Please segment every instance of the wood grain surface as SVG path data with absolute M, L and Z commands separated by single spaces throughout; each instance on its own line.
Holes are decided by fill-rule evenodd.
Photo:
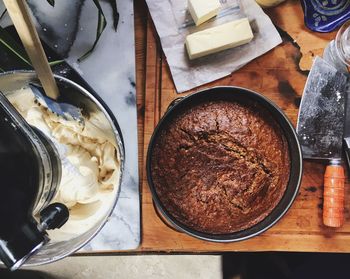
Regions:
M 166 60 L 162 52 L 157 35 L 149 16 L 144 1 L 135 1 L 136 50 L 137 64 L 137 90 L 139 114 L 139 128 L 140 174 L 142 178 L 142 242 L 139 252 L 153 251 L 174 252 L 210 252 L 233 251 L 304 251 L 327 252 L 350 252 L 350 217 L 349 204 L 350 192 L 347 178 L 345 188 L 345 223 L 343 227 L 338 229 L 327 228 L 322 223 L 322 205 L 324 165 L 319 162 L 304 161 L 304 173 L 300 192 L 292 207 L 284 217 L 272 228 L 261 235 L 245 241 L 235 243 L 223 244 L 214 243 L 198 240 L 183 233 L 178 232 L 165 224 L 156 213 L 147 183 L 145 168 L 145 156 L 150 138 L 157 123 L 166 110 L 169 104 L 174 98 L 188 94 L 177 94 L 175 90 Z M 304 26 L 301 6 L 298 0 L 289 0 L 283 4 L 266 11 L 279 30 L 283 38 L 283 43 L 266 54 L 256 59 L 238 71 L 225 78 L 204 86 L 234 85 L 248 88 L 256 91 L 268 97 L 283 109 L 294 125 L 296 124 L 298 108 L 309 69 L 314 56 L 322 53 L 323 49 L 329 40 L 335 37 L 335 33 L 323 34 L 313 33 Z

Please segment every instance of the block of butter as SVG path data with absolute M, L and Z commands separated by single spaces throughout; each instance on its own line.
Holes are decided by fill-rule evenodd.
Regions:
M 238 46 L 245 44 L 249 42 L 253 39 L 253 33 L 247 18 L 244 18 L 233 21 L 188 35 L 185 42 L 188 54 L 191 60 L 221 51 Z
M 221 6 L 219 0 L 188 0 L 188 8 L 191 15 L 194 21 L 197 26 L 203 23 L 213 17 L 217 15 L 219 10 Z

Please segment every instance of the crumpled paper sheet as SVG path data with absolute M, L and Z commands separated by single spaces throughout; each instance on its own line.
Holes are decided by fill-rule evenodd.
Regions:
M 282 42 L 282 39 L 268 16 L 263 11 L 259 5 L 253 0 L 220 0 L 223 6 L 219 15 L 208 22 L 196 27 L 193 22 L 187 10 L 187 0 L 146 0 L 150 12 L 161 41 L 161 44 L 171 71 L 177 92 L 180 93 L 186 91 L 229 75 L 255 58 L 267 52 Z M 243 17 L 248 17 L 254 34 L 254 39 L 248 44 L 205 57 L 190 61 L 185 46 L 185 39 L 187 35 L 207 28 L 225 23 Z

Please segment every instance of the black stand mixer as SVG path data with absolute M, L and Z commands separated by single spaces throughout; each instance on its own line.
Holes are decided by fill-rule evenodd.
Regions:
M 46 230 L 59 228 L 68 220 L 69 214 L 67 207 L 59 203 L 50 204 L 58 189 L 61 177 L 61 163 L 57 150 L 49 138 L 35 128 L 30 126 L 16 110 L 0 91 L 0 223 L 0 259 L 9 269 L 14 270 L 18 268 L 33 254 L 49 241 Z

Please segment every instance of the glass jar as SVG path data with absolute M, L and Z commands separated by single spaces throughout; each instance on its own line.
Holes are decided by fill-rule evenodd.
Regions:
M 335 41 L 335 48 L 337 56 L 341 61 L 349 67 L 350 65 L 350 21 L 346 21 L 339 30 L 336 36 Z
M 256 1 L 260 6 L 265 7 L 270 7 L 275 6 L 281 3 L 282 2 L 286 1 L 284 0 L 256 0 Z

